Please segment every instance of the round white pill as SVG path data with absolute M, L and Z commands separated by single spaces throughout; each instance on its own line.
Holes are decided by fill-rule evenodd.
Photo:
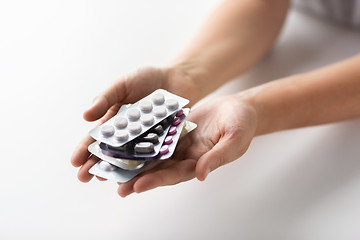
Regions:
M 116 131 L 114 135 L 115 138 L 119 141 L 126 141 L 128 139 L 129 135 L 128 136 L 128 131 L 124 130 L 118 130 L 120 131 Z
M 177 100 L 175 99 L 169 99 L 167 100 L 166 100 L 165 104 L 167 108 L 173 110 L 177 109 L 179 105 Z
M 106 137 L 109 137 L 113 135 L 115 131 L 114 127 L 110 125 L 105 125 L 101 127 L 101 134 Z
M 147 115 L 143 115 L 140 119 L 142 124 L 146 126 L 151 126 L 154 122 L 154 117 L 150 114 L 145 114 Z
M 105 161 L 101 161 L 99 164 L 99 168 L 105 171 L 114 171 L 116 168 L 117 167 Z
M 130 133 L 135 134 L 139 134 L 141 131 L 141 125 L 138 123 L 131 123 L 128 125 L 128 129 Z
M 148 113 L 152 111 L 153 106 L 151 102 L 146 100 L 145 100 L 141 102 L 140 102 L 139 106 L 142 112 Z
M 165 117 L 167 112 L 165 107 L 163 106 L 158 106 L 160 107 L 155 107 L 153 111 L 155 116 L 160 118 L 161 117 Z
M 114 126 L 119 129 L 125 128 L 127 126 L 128 122 L 126 118 L 122 117 L 116 117 L 114 120 Z
M 135 108 L 130 108 L 132 109 L 127 110 L 127 114 L 128 118 L 132 121 L 137 121 L 140 117 L 140 112 L 139 110 Z
M 165 99 L 163 94 L 157 93 L 158 94 L 154 94 L 152 97 L 152 100 L 155 105 L 160 105 L 164 103 Z

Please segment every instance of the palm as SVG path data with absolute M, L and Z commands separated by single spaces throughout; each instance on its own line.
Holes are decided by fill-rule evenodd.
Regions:
M 194 88 L 193 83 L 185 74 L 178 70 L 154 68 L 145 68 L 137 71 L 122 78 L 116 82 L 107 90 L 95 98 L 93 106 L 84 113 L 84 120 L 91 121 L 99 120 L 97 124 L 101 124 L 116 114 L 121 105 L 135 102 L 159 88 L 163 88 L 178 95 L 186 97 L 193 101 L 196 101 L 196 88 Z M 81 167 L 78 173 L 79 180 L 86 182 L 90 181 L 93 176 L 87 172 L 98 160 L 95 156 L 90 156 L 90 154 L 87 150 L 88 145 L 94 141 L 93 139 L 88 136 L 83 139 L 75 150 L 72 157 L 71 162 L 75 167 Z
M 223 156 L 219 155 L 217 165 L 223 165 L 241 156 L 247 149 L 255 132 L 255 121 L 253 111 L 242 103 L 239 104 L 230 97 L 222 97 L 207 103 L 195 109 L 189 116 L 189 120 L 198 124 L 198 128 L 193 132 L 186 136 L 180 141 L 174 156 L 170 159 L 163 161 L 158 161 L 150 165 L 147 170 L 129 182 L 124 184 L 120 184 L 118 191 L 121 196 L 126 196 L 134 191 L 139 192 L 145 191 L 160 186 L 171 185 L 192 179 L 196 176 L 200 177 L 205 174 L 205 165 L 210 164 L 205 161 L 198 160 L 203 158 L 208 154 L 214 154 L 210 151 L 218 144 L 225 144 L 225 149 L 227 144 L 232 144 L 231 149 L 226 152 Z
M 203 181 L 208 172 L 239 157 L 246 151 L 255 132 L 256 119 L 254 110 L 246 104 L 232 96 L 228 96 L 213 100 L 197 108 L 191 112 L 188 119 L 198 124 L 198 128 L 181 140 L 173 157 L 164 161 L 157 161 L 149 165 L 147 170 L 128 182 L 120 185 L 118 191 L 121 196 L 125 196 L 135 191 L 142 192 L 159 186 L 170 185 L 189 180 L 195 177 Z M 165 69 L 147 68 L 138 71 L 133 74 L 119 80 L 110 88 L 96 98 L 93 106 L 84 113 L 84 119 L 90 121 L 99 120 L 100 124 L 115 115 L 122 104 L 135 102 L 157 89 L 162 88 L 189 99 L 193 102 L 197 101 L 198 93 L 193 81 L 180 71 L 173 71 Z M 81 167 L 78 173 L 79 180 L 86 182 L 90 181 L 93 176 L 87 172 L 99 159 L 89 154 L 86 147 L 95 140 L 87 136 L 81 142 L 74 152 L 71 161 L 75 167 Z

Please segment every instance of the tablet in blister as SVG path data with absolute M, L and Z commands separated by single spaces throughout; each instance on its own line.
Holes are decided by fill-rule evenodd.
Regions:
M 151 162 L 144 162 L 142 166 L 139 168 L 131 171 L 122 169 L 118 167 L 114 166 L 109 163 L 105 161 L 100 161 L 96 163 L 93 167 L 89 169 L 89 173 L 109 180 L 122 183 L 127 182 L 130 180 L 146 168 L 146 166 Z
M 151 163 L 151 161 L 140 161 L 124 159 L 114 158 L 103 154 L 98 142 L 95 142 L 89 146 L 90 152 L 102 159 L 89 170 L 89 173 L 110 180 L 118 182 L 126 182 L 130 180 L 145 169 L 147 165 Z M 169 152 L 161 156 L 160 155 L 160 160 L 168 159 L 174 153 L 178 140 L 196 128 L 197 126 L 196 124 L 188 121 L 186 121 L 184 125 L 180 134 L 171 136 L 172 141 L 167 142 L 170 143 L 165 145 Z M 97 154 L 94 153 L 97 152 Z
M 171 126 L 168 131 L 162 146 L 161 146 L 158 158 L 160 160 L 166 159 L 172 156 L 172 155 L 175 150 L 175 148 L 180 137 L 180 135 L 186 122 L 186 118 L 191 110 L 189 108 L 185 108 L 180 111 L 176 114 L 174 119 L 172 122 Z
M 123 145 L 144 133 L 164 119 L 180 110 L 183 107 L 189 103 L 187 99 L 180 97 L 162 89 L 159 89 L 135 103 L 122 106 L 117 114 L 106 122 L 90 131 L 90 135 L 96 140 L 115 147 L 118 147 Z
M 165 138 L 163 146 L 160 149 L 160 155 L 158 159 L 160 160 L 164 160 L 170 158 L 173 154 L 176 148 L 178 142 L 180 138 L 181 137 L 185 135 L 195 129 L 197 126 L 196 124 L 185 120 L 185 118 L 176 126 L 171 126 L 174 128 L 172 129 L 170 127 L 167 137 Z M 170 132 L 171 129 L 172 131 Z
M 100 147 L 105 155 L 108 155 L 114 157 L 121 158 L 144 159 L 154 157 L 159 153 L 160 149 L 168 131 L 174 118 L 175 114 L 173 114 L 159 123 L 159 124 L 150 129 L 146 132 L 133 140 L 119 147 L 114 147 L 104 143 L 100 143 Z
M 97 141 L 89 145 L 88 149 L 90 153 L 91 153 L 102 160 L 103 160 L 123 169 L 128 170 L 134 170 L 138 169 L 141 164 L 146 162 L 144 157 L 140 159 L 138 158 L 130 158 L 132 157 L 126 158 L 117 158 L 110 155 L 112 154 L 104 154 L 104 151 L 100 148 L 99 144 L 101 144 Z M 153 160 L 153 158 L 149 158 L 151 159 L 146 159 L 149 160 Z

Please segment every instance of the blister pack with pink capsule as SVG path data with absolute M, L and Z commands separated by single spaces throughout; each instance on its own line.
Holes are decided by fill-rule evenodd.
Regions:
M 177 127 L 173 126 L 169 130 L 168 134 L 164 141 L 159 153 L 159 160 L 165 160 L 171 157 L 172 157 L 173 154 L 180 138 L 184 136 L 194 130 L 197 126 L 195 123 L 188 121 L 181 121 Z
M 100 177 L 119 182 L 127 182 L 145 169 L 147 165 L 156 160 L 164 160 L 171 157 L 181 136 L 185 135 L 196 128 L 196 124 L 185 120 L 190 111 L 189 108 L 182 109 L 189 101 L 161 89 L 159 89 L 134 104 L 123 105 L 115 116 L 100 126 L 90 131 L 90 135 L 97 141 L 89 145 L 88 150 L 94 155 L 102 159 L 90 169 L 89 173 L 93 174 Z M 132 124 L 141 124 L 140 130 L 134 132 Z
M 176 146 L 178 141 L 184 136 L 194 130 L 197 126 L 196 124 L 188 121 L 183 121 L 183 124 L 179 124 L 176 128 L 180 131 L 172 131 L 168 136 L 167 134 L 168 139 L 163 144 L 163 148 L 157 157 L 150 161 L 142 161 L 119 158 L 112 157 L 104 154 L 100 147 L 98 143 L 93 143 L 91 147 L 96 154 L 101 160 L 92 167 L 88 172 L 92 174 L 109 180 L 118 182 L 122 183 L 127 182 L 146 169 L 146 168 L 152 161 L 159 160 L 165 160 L 171 157 L 175 151 Z
M 114 147 L 119 147 L 123 145 L 144 133 L 160 122 L 181 109 L 190 102 L 189 100 L 173 94 L 163 89 L 159 89 L 133 104 L 124 105 L 115 116 L 110 119 L 98 127 L 97 127 L 90 131 L 90 136 L 96 140 Z
M 152 160 L 159 152 L 168 131 L 175 116 L 172 115 L 160 122 L 160 123 L 138 137 L 120 147 L 114 147 L 110 145 L 100 142 L 99 145 L 104 154 L 110 156 L 118 158 L 123 158 L 137 160 Z

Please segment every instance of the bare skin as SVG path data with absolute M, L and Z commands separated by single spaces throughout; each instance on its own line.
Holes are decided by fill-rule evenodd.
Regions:
M 152 68 L 149 67 L 141 69 L 122 78 L 117 81 L 109 88 L 94 99 L 93 104 L 89 109 L 85 111 L 83 116 L 85 120 L 90 121 L 98 120 L 98 124 L 101 124 L 116 114 L 122 104 L 134 102 L 159 88 L 166 89 L 180 96 L 185 96 L 193 101 L 195 101 L 197 94 L 193 81 L 180 70 Z M 78 177 L 80 181 L 87 182 L 91 180 L 92 176 L 87 172 L 98 160 L 87 151 L 88 145 L 94 141 L 90 136 L 86 136 L 79 144 L 73 153 L 71 160 L 72 165 L 76 167 L 81 167 L 78 173 Z M 127 89 L 133 89 L 130 91 Z
M 244 154 L 255 136 L 282 130 L 339 121 L 360 116 L 360 70 L 360 55 L 339 63 L 311 72 L 273 81 L 234 95 L 220 97 L 196 108 L 189 114 L 189 120 L 198 124 L 198 128 L 181 140 L 172 159 L 151 164 L 146 170 L 127 183 L 119 184 L 118 191 L 119 195 L 124 197 L 134 192 L 140 193 L 161 186 L 172 185 L 195 178 L 203 181 L 209 173 L 219 167 L 237 159 Z M 93 106 L 84 113 L 84 120 L 103 122 L 115 114 L 121 105 L 137 101 L 156 89 L 162 88 L 191 100 L 192 105 L 224 83 L 253 66 L 268 50 L 279 32 L 286 15 L 288 4 L 287 0 L 272 0 L 267 1 L 253 0 L 241 1 L 227 0 L 216 9 L 188 47 L 165 68 L 145 68 L 120 79 L 95 99 Z M 85 137 L 74 151 L 71 161 L 75 167 L 81 167 L 78 173 L 79 181 L 88 182 L 93 176 L 87 172 L 99 159 L 89 154 L 87 147 L 93 140 L 89 137 Z

